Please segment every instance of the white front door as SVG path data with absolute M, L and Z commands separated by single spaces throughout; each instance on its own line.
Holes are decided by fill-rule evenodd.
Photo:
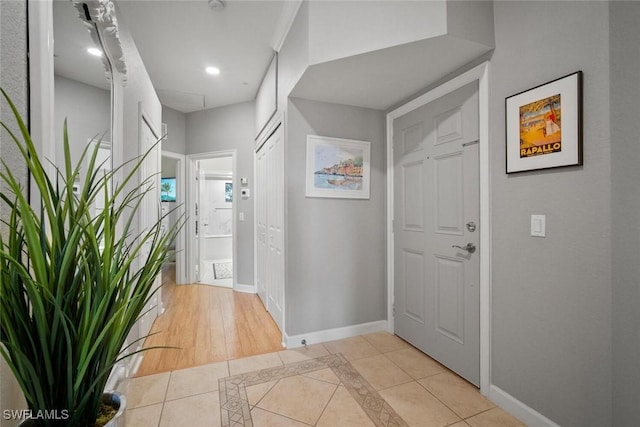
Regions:
M 395 333 L 477 386 L 480 382 L 479 307 L 479 174 L 478 151 L 478 83 L 474 82 L 398 118 L 393 123 L 394 187 L 394 287 Z

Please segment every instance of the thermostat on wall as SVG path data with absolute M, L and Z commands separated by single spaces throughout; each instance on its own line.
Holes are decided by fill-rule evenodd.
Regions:
M 242 189 L 241 190 L 241 197 L 246 199 L 250 197 L 250 192 L 248 188 L 244 188 Z

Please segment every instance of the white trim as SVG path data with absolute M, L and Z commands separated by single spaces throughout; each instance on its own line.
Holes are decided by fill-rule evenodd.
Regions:
M 55 159 L 54 92 L 54 78 L 53 13 L 51 1 L 29 0 L 28 4 L 29 60 L 29 91 L 30 133 L 35 144 L 39 155 L 44 159 L 48 159 L 44 166 L 50 176 L 55 176 Z M 35 192 L 31 192 L 32 202 L 37 199 Z M 32 189 L 37 188 L 33 184 Z
M 186 172 L 185 174 L 186 156 L 183 154 L 161 150 L 161 157 L 166 157 L 177 161 L 176 170 L 176 177 L 180 177 L 177 184 L 178 195 L 176 201 L 176 207 L 178 205 L 177 216 L 185 215 L 184 217 L 186 221 Z M 186 226 L 179 231 L 176 241 L 176 284 L 187 284 L 186 251 Z
M 275 114 L 270 120 L 261 132 L 256 138 L 255 153 L 257 153 L 264 144 L 280 125 L 284 125 L 284 113 L 280 110 L 275 113 Z
M 131 378 L 136 375 L 139 369 L 144 358 L 144 353 L 136 353 L 135 355 L 131 356 L 130 361 L 127 367 L 126 376 L 127 378 Z M 140 351 L 142 349 L 142 345 L 139 345 L 136 351 Z
M 191 154 L 186 156 L 187 166 L 187 171 L 185 183 L 190 181 L 195 175 L 195 161 L 212 158 L 227 157 L 232 157 L 232 181 L 234 190 L 240 188 L 239 179 L 237 175 L 237 149 Z M 233 289 L 236 290 L 238 273 L 237 230 L 238 193 L 233 196 L 232 207 L 233 214 L 232 229 L 233 278 Z M 187 222 L 185 228 L 186 237 L 195 235 L 195 225 L 193 221 L 195 217 L 195 205 L 192 201 L 196 199 L 196 194 L 197 188 L 193 185 L 188 185 L 186 202 L 187 210 Z M 187 239 L 188 243 L 186 250 L 187 283 L 196 283 L 195 276 L 195 270 L 191 267 L 194 265 L 196 238 Z
M 495 385 L 491 384 L 488 396 L 494 403 L 530 427 L 560 427 L 560 425 L 554 422 L 532 408 L 523 403 Z
M 105 390 L 116 390 L 120 383 L 127 378 L 131 378 L 135 376 L 141 364 L 144 357 L 143 353 L 136 353 L 130 357 L 122 360 L 116 364 L 114 366 L 111 373 L 108 378 Z M 142 349 L 142 345 L 138 345 L 135 351 L 139 351 Z M 123 348 L 127 347 L 128 343 L 126 340 Z
M 255 285 L 250 285 L 237 283 L 234 287 L 234 291 L 235 291 L 243 293 L 256 294 L 257 290 Z
M 300 342 L 304 339 L 307 345 L 315 344 L 352 337 L 365 334 L 384 331 L 388 331 L 388 322 L 385 320 L 377 321 L 337 328 L 329 329 L 291 336 L 284 334 L 284 345 L 288 348 L 296 348 L 304 345 Z
M 394 289 L 394 260 L 393 217 L 394 212 L 393 175 L 393 120 L 451 92 L 473 81 L 479 81 L 479 159 L 480 181 L 480 332 L 480 389 L 483 395 L 488 395 L 490 387 L 491 371 L 491 330 L 491 221 L 490 198 L 489 125 L 489 63 L 485 62 L 388 113 L 386 122 L 387 132 L 387 192 L 388 196 L 387 213 L 387 254 L 388 306 L 387 310 L 388 322 L 388 331 L 393 333 L 394 329 L 393 307 Z

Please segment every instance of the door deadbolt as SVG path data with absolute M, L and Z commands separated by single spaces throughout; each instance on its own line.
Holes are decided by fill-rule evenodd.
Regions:
M 474 232 L 476 229 L 476 224 L 472 221 L 471 221 L 466 224 L 466 227 L 469 232 Z

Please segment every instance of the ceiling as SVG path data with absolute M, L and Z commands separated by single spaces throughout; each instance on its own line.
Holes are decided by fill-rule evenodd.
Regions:
M 110 87 L 101 57 L 92 56 L 87 53 L 87 47 L 98 47 L 92 39 L 85 23 L 79 19 L 79 13 L 71 1 L 61 1 L 57 0 L 53 2 L 54 52 L 54 59 L 55 73 L 71 80 L 75 80 L 93 86 L 108 90 Z
M 254 100 L 271 58 L 285 35 L 296 8 L 296 2 L 289 0 L 226 0 L 226 8 L 212 9 L 206 0 L 117 0 L 119 23 L 126 25 L 134 40 L 162 104 L 185 113 Z M 295 87 L 290 96 L 322 101 L 386 110 L 490 50 L 487 46 L 450 36 L 442 36 L 310 66 Z M 100 59 L 86 55 L 86 46 L 93 43 L 71 2 L 67 0 L 54 0 L 55 73 L 92 85 L 108 89 L 103 66 Z M 205 73 L 206 66 L 214 66 L 220 69 L 220 74 L 215 76 Z
M 442 78 L 489 51 L 489 47 L 456 37 L 440 36 L 327 62 L 310 66 L 292 91 L 291 96 L 305 99 L 384 110 L 405 100 Z
M 211 8 L 206 0 L 118 0 L 117 5 L 119 10 L 118 19 L 126 25 L 133 38 L 162 104 L 185 113 L 253 100 L 283 32 L 291 12 L 291 0 L 226 0 L 226 7 L 220 10 Z M 55 64 L 56 74 L 104 89 L 109 89 L 101 59 L 87 55 L 86 48 L 95 45 L 71 1 L 55 0 L 53 9 Z M 220 75 L 214 76 L 204 72 L 207 65 L 220 68 Z
M 162 104 L 184 113 L 253 100 L 273 54 L 273 48 L 286 1 L 271 1 L 227 0 L 224 8 L 218 11 L 211 8 L 206 0 L 185 0 L 159 1 L 121 0 L 117 2 L 121 17 L 132 35 Z M 220 69 L 220 74 L 216 76 L 205 73 L 206 66 L 213 66 Z

